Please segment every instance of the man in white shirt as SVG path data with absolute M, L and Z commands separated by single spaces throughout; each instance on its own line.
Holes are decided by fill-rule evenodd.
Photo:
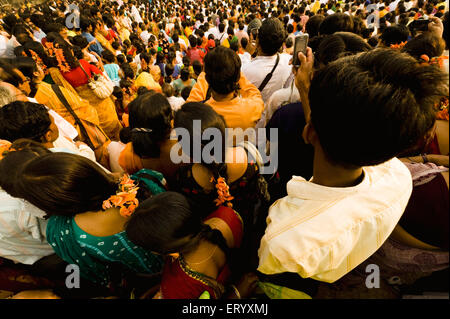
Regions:
M 151 32 L 151 26 L 148 31 L 142 23 L 142 28 L 140 29 L 144 30 L 140 33 L 140 38 L 146 46 L 148 46 L 148 42 L 152 34 Z
M 45 232 L 47 221 L 44 219 L 45 213 L 36 207 L 21 199 L 13 197 L 0 188 L 0 257 L 8 259 L 21 264 L 31 265 L 40 259 L 46 256 L 52 255 L 54 252 L 52 248 L 48 243 L 46 239 Z
M 291 73 L 291 67 L 286 59 L 281 59 L 280 55 L 278 52 L 282 46 L 286 37 L 286 33 L 282 24 L 278 19 L 269 18 L 264 21 L 259 29 L 256 43 L 258 55 L 250 62 L 242 65 L 241 69 L 246 78 L 260 90 L 262 95 L 263 101 L 267 103 L 272 94 L 283 87 Z M 264 81 L 273 70 L 272 75 L 264 86 Z M 264 118 L 261 118 L 261 123 L 265 122 Z
M 131 15 L 134 21 L 138 23 L 143 23 L 143 21 L 139 12 L 135 5 L 135 2 L 131 2 L 132 4 L 131 11 Z
M 259 251 L 259 271 L 264 274 L 296 273 L 302 277 L 332 283 L 341 278 L 377 251 L 394 230 L 408 202 L 412 189 L 412 180 L 408 168 L 394 156 L 411 148 L 433 128 L 435 121 L 434 105 L 445 92 L 446 75 L 436 68 L 420 66 L 415 60 L 390 49 L 380 49 L 341 59 L 315 72 L 311 82 L 313 63 L 312 51 L 308 47 L 307 58 L 300 54 L 301 66 L 297 72 L 296 81 L 300 94 L 307 124 L 303 132 L 303 140 L 314 147 L 314 159 L 313 176 L 310 181 L 294 176 L 287 186 L 288 196 L 276 201 L 269 210 L 266 229 Z M 409 78 L 408 83 L 397 80 Z

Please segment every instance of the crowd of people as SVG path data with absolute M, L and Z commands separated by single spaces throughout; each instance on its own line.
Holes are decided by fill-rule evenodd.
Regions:
M 449 241 L 448 2 L 439 0 L 224 0 L 86 0 L 52 0 L 41 2 L 25 1 L 22 6 L 0 12 L 0 298 L 234 299 L 247 298 L 401 298 L 412 291 L 448 291 Z M 381 289 L 372 290 L 366 284 L 368 263 L 380 268 Z M 296 39 L 308 35 L 308 49 L 297 52 Z M 239 132 L 229 139 L 228 130 Z M 293 65 L 294 56 L 301 62 Z

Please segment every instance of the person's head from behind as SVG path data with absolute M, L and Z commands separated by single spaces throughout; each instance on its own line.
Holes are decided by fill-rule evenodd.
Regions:
M 71 38 L 70 42 L 74 45 L 75 45 L 81 48 L 82 49 L 84 49 L 88 47 L 89 43 L 86 38 L 80 35 L 74 36 L 76 37 Z
M 288 34 L 290 34 L 294 32 L 294 26 L 292 24 L 288 24 L 286 30 Z
M 305 26 L 306 33 L 310 34 L 309 35 L 309 38 L 312 38 L 319 35 L 319 30 L 321 23 L 325 20 L 325 16 L 318 14 L 317 14 L 308 19 L 308 20 Z
M 182 58 L 182 62 L 185 68 L 189 67 L 191 64 L 191 59 L 190 61 L 189 57 L 185 56 Z
M 244 49 L 247 47 L 248 43 L 248 38 L 244 37 L 242 37 L 240 41 L 240 47 Z
M 183 67 L 185 68 L 181 69 L 180 73 L 180 77 L 182 81 L 188 81 L 190 78 L 190 72 L 188 68 L 187 67 Z
M 404 52 L 409 54 L 418 60 L 423 60 L 425 54 L 427 58 L 430 59 L 441 56 L 445 49 L 445 41 L 442 39 L 431 33 L 426 32 L 419 35 L 406 43 L 402 50 Z
M 224 23 L 220 23 L 218 27 L 219 32 L 222 33 L 225 31 L 225 24 Z
M 191 47 L 191 48 L 195 48 L 197 45 L 197 37 L 195 35 L 191 34 L 189 37 L 189 43 Z
M 275 18 L 270 18 L 264 20 L 261 26 L 258 31 L 257 43 L 258 49 L 260 55 L 264 55 L 271 56 L 277 53 L 283 44 L 285 40 L 286 36 L 286 32 L 282 23 L 279 19 Z
M 59 132 L 54 122 L 54 120 L 47 109 L 44 105 L 30 102 L 16 101 L 0 108 L 0 139 L 4 139 L 12 142 L 21 138 L 27 138 L 51 147 L 53 142 L 58 138 Z
M 232 42 L 231 42 L 229 46 L 231 50 L 232 50 L 237 54 L 239 50 L 239 45 L 238 41 L 234 41 Z
M 114 54 L 110 51 L 108 50 L 104 50 L 102 53 L 102 58 L 105 62 L 107 64 L 111 64 L 116 63 L 116 58 Z
M 210 164 L 203 164 L 212 170 L 211 171 L 215 176 L 219 174 L 222 176 L 226 176 L 225 163 L 224 165 L 225 147 L 225 132 L 226 124 L 224 118 L 212 109 L 212 107 L 206 104 L 198 102 L 187 102 L 175 113 L 174 122 L 175 131 L 181 128 L 189 131 L 189 143 L 184 143 L 181 141 L 183 152 L 191 158 L 195 158 L 195 156 L 201 155 L 202 162 L 205 162 L 206 156 L 212 156 L 208 159 Z M 203 149 L 201 154 L 194 154 L 194 152 L 199 150 L 192 149 L 200 140 L 202 148 L 214 140 L 215 143 L 221 142 L 220 147 L 221 152 L 214 152 L 214 154 L 203 154 Z M 219 140 L 214 139 L 214 137 L 210 135 L 207 139 L 202 132 L 208 129 L 213 129 L 219 134 L 220 132 Z M 199 130 L 194 127 L 197 120 L 201 121 L 200 122 L 201 129 Z
M 116 56 L 117 61 L 120 67 L 121 66 L 125 63 L 126 63 L 126 58 L 124 54 L 120 54 Z
M 34 141 L 26 139 L 20 139 L 11 144 L 3 140 L 0 140 L 0 149 L 2 150 L 2 154 L 0 154 L 0 187 L 10 195 L 14 197 L 20 197 L 20 194 L 15 190 L 15 186 L 20 177 L 21 169 L 30 161 L 40 156 L 51 153 L 51 152 L 42 145 Z M 8 145 L 7 150 L 2 146 Z
M 331 15 L 330 15 L 325 18 L 320 25 L 319 30 L 319 34 L 324 35 L 330 35 L 336 32 L 354 32 L 354 23 L 352 17 L 343 13 L 336 13 Z
M 175 91 L 172 85 L 168 83 L 164 83 L 162 87 L 162 91 L 164 95 L 168 98 L 173 96 L 175 95 Z
M 198 60 L 194 60 L 192 64 L 193 70 L 196 76 L 199 76 L 202 71 L 203 71 L 203 67 L 202 63 Z
M 180 95 L 185 101 L 189 98 L 192 88 L 192 86 L 187 86 L 185 87 L 181 90 Z
M 220 46 L 207 53 L 204 59 L 204 68 L 206 80 L 213 91 L 219 94 L 225 95 L 233 92 L 238 88 L 237 84 L 240 78 L 241 61 L 238 55 L 230 49 Z
M 41 156 L 29 162 L 22 170 L 19 179 L 15 188 L 20 197 L 26 200 L 47 213 L 47 215 L 57 215 L 72 216 L 76 214 L 91 211 L 98 211 L 102 209 L 103 202 L 116 192 L 117 187 L 117 183 L 112 175 L 107 174 L 101 167 L 94 162 L 84 157 L 78 155 L 67 153 L 53 153 Z
M 170 105 L 167 99 L 164 95 L 159 93 L 150 92 L 139 96 L 128 105 L 129 113 L 129 119 L 131 134 L 131 141 L 133 145 L 133 150 L 138 156 L 143 157 L 158 158 L 160 155 L 160 145 L 168 139 L 172 128 L 173 113 Z
M 389 47 L 392 45 L 397 45 L 407 41 L 409 35 L 409 31 L 407 27 L 402 25 L 391 25 L 385 29 L 380 37 L 381 43 L 382 46 Z
M 321 150 L 327 160 L 337 166 L 355 168 L 380 164 L 387 161 L 413 146 L 434 126 L 436 112 L 435 107 L 437 101 L 448 92 L 448 80 L 443 72 L 433 67 L 420 65 L 416 60 L 407 55 L 391 49 L 378 49 L 337 60 L 318 70 L 312 80 L 309 94 L 311 110 L 311 119 L 304 131 L 305 141 L 310 142 L 317 150 Z
M 356 54 L 362 52 L 366 52 L 372 50 L 371 46 L 366 43 L 363 38 L 353 33 L 347 32 L 337 32 L 332 35 L 327 36 L 321 40 L 316 52 L 316 62 L 320 65 L 325 65 L 338 59 L 342 57 L 351 55 Z
M 202 230 L 204 229 L 201 219 L 201 215 L 192 209 L 187 199 L 181 194 L 173 192 L 165 192 L 148 199 L 141 203 L 125 226 L 127 236 L 133 243 L 142 247 L 149 251 L 164 255 L 175 253 L 186 253 L 198 244 Z
M 167 76 L 171 77 L 174 72 L 174 65 L 172 64 L 166 64 L 164 68 L 166 76 Z

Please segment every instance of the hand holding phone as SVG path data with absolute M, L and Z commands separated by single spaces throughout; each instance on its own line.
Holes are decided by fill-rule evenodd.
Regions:
M 295 38 L 294 50 L 293 57 L 293 64 L 296 68 L 300 66 L 300 61 L 298 57 L 298 53 L 301 52 L 306 56 L 309 37 L 308 34 L 303 34 L 305 35 L 300 35 L 296 37 Z
M 431 21 L 432 20 L 424 19 L 420 19 L 413 21 L 409 26 L 410 30 L 415 31 L 428 31 L 428 26 Z

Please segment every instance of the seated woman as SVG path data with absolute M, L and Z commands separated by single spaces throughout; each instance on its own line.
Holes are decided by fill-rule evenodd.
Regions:
M 102 76 L 102 72 L 97 68 L 83 59 L 77 60 L 74 55 L 71 48 L 65 46 L 59 42 L 56 42 L 56 49 L 59 68 L 65 80 L 74 88 L 81 98 L 87 100 L 90 104 L 96 108 L 100 122 L 100 126 L 105 132 L 111 140 L 119 140 L 119 133 L 122 126 L 115 111 L 115 105 L 111 97 L 102 99 L 98 97 L 88 85 L 90 79 L 97 75 Z
M 170 134 L 173 127 L 173 115 L 171 107 L 165 96 L 159 93 L 149 92 L 139 96 L 128 105 L 129 115 L 129 127 L 122 130 L 129 134 L 129 140 L 124 140 L 127 144 L 119 156 L 118 163 L 124 171 L 131 174 L 143 168 L 149 168 L 160 172 L 167 178 L 171 180 L 179 166 L 171 160 L 170 155 L 172 148 L 178 141 L 170 139 Z M 126 135 L 122 131 L 121 136 Z
M 235 298 L 244 291 L 235 287 L 227 293 L 227 287 L 231 274 L 228 264 L 233 249 L 240 246 L 243 235 L 243 226 L 241 218 L 237 212 L 228 207 L 221 206 L 208 216 L 203 219 L 183 195 L 173 192 L 166 192 L 147 200 L 141 204 L 126 225 L 126 234 L 132 242 L 150 251 L 167 256 L 163 271 L 160 289 L 155 298 L 162 299 L 198 299 L 206 290 L 213 299 L 217 299 L 228 296 Z
M 423 33 L 407 43 L 402 50 L 415 58 L 424 65 L 433 65 L 443 70 L 444 70 L 444 61 L 449 58 L 444 56 L 445 43 L 442 38 L 430 33 Z M 437 120 L 433 129 L 431 130 L 429 135 L 424 138 L 423 143 L 416 151 L 416 153 L 411 153 L 406 155 L 417 155 L 421 153 L 449 155 L 449 138 L 448 134 L 449 128 L 448 106 L 449 102 L 448 96 L 442 98 L 437 110 Z
M 416 246 L 423 249 L 438 249 L 448 251 L 449 245 L 449 216 L 448 212 L 449 206 L 449 173 L 448 169 L 449 165 L 449 156 L 438 154 L 422 154 L 417 156 L 404 157 L 402 160 L 411 172 L 413 183 L 413 190 L 407 206 L 399 222 L 399 238 L 404 238 L 401 234 L 410 234 L 406 237 L 413 237 L 417 240 L 415 244 L 411 242 L 411 246 Z M 448 150 L 448 135 L 446 140 L 439 138 L 441 134 L 435 134 L 440 142 L 439 145 Z M 427 133 L 426 138 L 433 135 L 436 125 Z M 423 147 L 423 140 L 421 140 L 418 145 Z M 423 242 L 418 244 L 417 241 Z
M 58 256 L 68 263 L 78 265 L 82 277 L 90 282 L 104 287 L 111 283 L 121 282 L 121 278 L 115 278 L 113 274 L 119 266 L 122 276 L 131 273 L 158 273 L 162 266 L 161 258 L 131 243 L 124 232 L 124 226 L 140 202 L 153 195 L 164 191 L 164 179 L 160 173 L 148 170 L 140 172 L 134 176 L 124 175 L 119 181 L 90 161 L 80 156 L 63 153 L 54 153 L 39 157 L 28 163 L 21 172 L 14 186 L 18 196 L 28 201 L 45 212 L 49 218 L 46 231 L 47 239 Z
M 176 130 L 183 129 L 189 131 L 189 141 L 179 140 L 183 153 L 190 157 L 190 164 L 181 166 L 177 172 L 176 177 L 175 189 L 203 207 L 208 214 L 221 205 L 230 206 L 240 212 L 247 230 L 246 235 L 252 236 L 252 239 L 244 240 L 242 251 L 247 251 L 246 258 L 255 252 L 255 259 L 257 247 L 250 248 L 246 245 L 258 245 L 257 240 L 252 244 L 249 242 L 258 236 L 255 226 L 260 222 L 265 225 L 266 205 L 271 198 L 267 190 L 267 182 L 260 173 L 260 155 L 257 149 L 250 143 L 244 142 L 235 147 L 226 143 L 225 138 L 225 132 L 226 124 L 222 116 L 218 114 L 209 106 L 203 103 L 191 102 L 184 105 L 175 115 L 174 125 Z M 205 138 L 210 129 L 217 130 L 213 137 Z M 207 147 L 214 145 L 214 154 L 207 153 Z M 196 143 L 200 143 L 201 147 L 197 155 L 195 148 Z M 201 127 L 196 127 L 195 119 L 199 121 Z

